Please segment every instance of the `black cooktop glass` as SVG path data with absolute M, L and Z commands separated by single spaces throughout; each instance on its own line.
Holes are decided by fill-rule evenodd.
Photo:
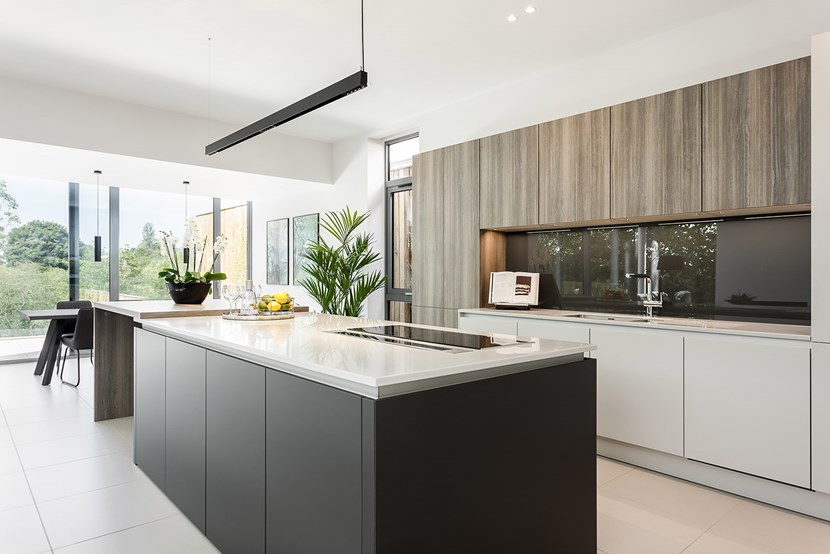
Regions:
M 349 329 L 353 331 L 357 331 L 370 334 L 414 340 L 447 346 L 475 349 L 503 346 L 491 341 L 489 336 L 460 333 L 456 332 L 405 326 L 401 325 L 388 325 L 384 326 L 374 326 Z

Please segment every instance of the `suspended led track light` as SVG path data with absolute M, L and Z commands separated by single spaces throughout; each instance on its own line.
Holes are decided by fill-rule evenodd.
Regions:
M 224 150 L 269 130 L 331 103 L 368 86 L 368 75 L 364 68 L 365 55 L 364 48 L 364 25 L 363 0 L 361 0 L 361 69 L 355 73 L 284 108 L 210 144 L 205 147 L 205 155 L 211 155 Z

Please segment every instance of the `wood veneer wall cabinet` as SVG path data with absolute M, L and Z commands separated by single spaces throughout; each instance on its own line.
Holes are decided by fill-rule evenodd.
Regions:
M 479 140 L 416 155 L 413 164 L 413 258 L 416 262 L 413 267 L 413 323 L 454 326 L 457 318 L 444 314 L 462 308 L 479 307 Z
M 539 224 L 545 224 L 610 219 L 610 107 L 553 121 L 539 125 Z
M 710 211 L 810 203 L 810 58 L 803 58 L 705 83 L 704 88 L 703 133 L 704 137 L 703 171 L 703 209 Z
M 701 211 L 701 87 L 697 85 L 637 100 L 611 107 L 611 164 L 612 218 L 621 218 L 666 215 Z
M 480 139 L 481 149 L 481 170 L 480 174 L 481 190 L 480 198 L 481 216 L 481 228 L 489 228 L 533 225 L 538 223 L 538 195 L 539 191 L 538 148 L 539 133 L 538 126 L 532 126 Z
M 413 211 L 412 246 L 413 263 L 412 274 L 412 306 L 443 307 L 444 301 L 444 259 L 443 252 L 444 246 L 443 233 L 444 211 L 444 177 L 443 150 L 436 150 L 416 155 L 413 160 L 413 187 L 412 191 Z
M 443 221 L 444 267 L 444 308 L 458 308 L 479 307 L 479 250 L 480 246 L 479 231 L 479 145 L 478 140 L 444 148 L 444 217 Z

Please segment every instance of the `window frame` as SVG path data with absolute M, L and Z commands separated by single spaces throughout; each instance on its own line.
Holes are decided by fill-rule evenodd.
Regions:
M 413 133 L 384 142 L 385 211 L 385 270 L 387 277 L 384 301 L 384 311 L 386 320 L 390 317 L 390 302 L 412 303 L 412 288 L 399 288 L 393 287 L 394 256 L 394 242 L 393 238 L 394 228 L 393 213 L 394 215 L 393 200 L 395 194 L 411 190 L 413 186 L 413 176 L 389 180 L 391 169 L 389 152 L 392 145 L 418 137 L 419 133 Z

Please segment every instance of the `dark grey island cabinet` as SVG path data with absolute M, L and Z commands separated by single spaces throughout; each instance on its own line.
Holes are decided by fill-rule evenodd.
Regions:
M 574 554 L 596 552 L 595 435 L 596 361 L 575 356 L 530 370 L 374 399 L 141 329 L 135 329 L 136 462 L 223 553 L 356 554 L 555 552 Z

